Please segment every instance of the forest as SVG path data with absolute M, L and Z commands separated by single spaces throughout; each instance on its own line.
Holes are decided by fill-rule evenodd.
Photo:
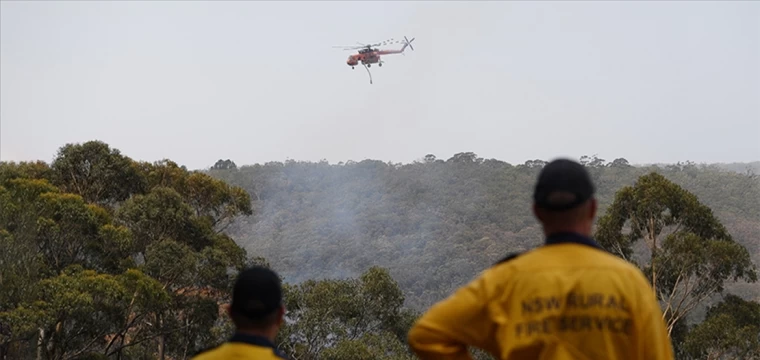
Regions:
M 291 161 L 239 166 L 232 160 L 220 160 L 207 169 L 190 170 L 170 160 L 136 161 L 100 141 L 62 145 L 52 162 L 2 162 L 0 170 L 0 359 L 188 359 L 194 354 L 223 342 L 233 329 L 219 307 L 229 301 L 231 284 L 237 271 L 251 264 L 265 264 L 280 273 L 284 280 L 288 322 L 277 337 L 277 345 L 293 359 L 414 359 L 405 344 L 407 330 L 420 313 L 510 252 L 527 251 L 540 245 L 543 234 L 530 212 L 532 184 L 546 160 L 535 159 L 517 165 L 463 151 L 445 160 L 429 155 L 407 165 L 371 160 L 341 163 Z M 760 181 L 758 164 L 706 164 L 690 163 L 632 166 L 624 157 L 609 161 L 593 156 L 580 156 L 597 185 L 600 208 L 594 236 L 607 250 L 640 266 L 655 287 L 679 359 L 760 359 L 760 293 L 756 264 L 760 263 Z M 489 359 L 483 352 L 473 351 L 475 359 Z M 658 226 L 641 226 L 641 219 Z

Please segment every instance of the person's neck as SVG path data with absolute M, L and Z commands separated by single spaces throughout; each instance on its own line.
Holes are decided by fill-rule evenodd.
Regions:
M 272 329 L 261 330 L 259 329 L 237 329 L 236 331 L 237 333 L 245 335 L 262 337 L 270 341 L 270 342 L 274 342 L 276 335 L 275 331 Z
M 554 235 L 569 233 L 574 233 L 586 237 L 591 237 L 591 231 L 588 227 L 581 225 L 576 226 L 569 226 L 549 228 L 544 228 L 544 233 L 546 237 L 550 237 Z

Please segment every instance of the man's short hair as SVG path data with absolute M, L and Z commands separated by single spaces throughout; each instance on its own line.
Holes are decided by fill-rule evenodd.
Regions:
M 582 204 L 594 196 L 595 188 L 589 174 L 583 165 L 571 160 L 565 159 L 557 159 L 547 164 L 540 173 L 534 191 L 534 203 L 540 208 L 551 211 L 563 211 L 572 209 Z
M 255 266 L 241 271 L 233 288 L 232 301 L 230 308 L 233 319 L 238 325 L 257 326 L 263 326 L 267 325 L 272 321 L 272 317 L 283 304 L 283 298 L 280 278 L 275 272 L 265 267 Z

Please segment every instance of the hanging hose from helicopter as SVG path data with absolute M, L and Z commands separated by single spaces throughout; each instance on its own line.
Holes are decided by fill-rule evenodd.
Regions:
M 363 64 L 369 75 L 370 83 L 371 84 L 373 84 L 372 77 L 371 73 L 368 66 L 367 65 L 363 63 L 362 66 Z

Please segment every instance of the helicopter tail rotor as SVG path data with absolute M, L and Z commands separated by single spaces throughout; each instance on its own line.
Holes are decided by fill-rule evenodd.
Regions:
M 404 41 L 405 39 L 404 45 L 402 48 L 402 52 L 407 46 L 412 50 L 414 50 L 413 45 L 412 47 L 411 42 L 415 40 L 415 38 L 412 38 L 410 41 L 405 35 L 404 37 Z

